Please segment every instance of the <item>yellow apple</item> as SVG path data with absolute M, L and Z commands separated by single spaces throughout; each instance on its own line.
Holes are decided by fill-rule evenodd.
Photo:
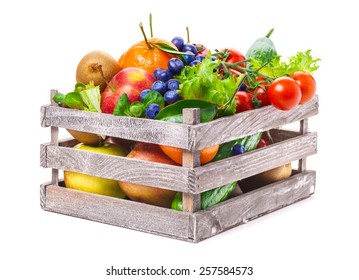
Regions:
M 126 196 L 119 186 L 118 181 L 104 178 L 97 177 L 89 175 L 76 172 L 68 171 L 64 171 L 64 178 L 65 186 L 68 188 L 109 196 L 123 198 Z M 126 156 L 129 152 L 126 148 L 110 143 L 105 142 L 102 146 L 91 146 L 85 145 L 81 143 L 73 147 L 74 149 L 85 150 L 90 152 L 94 152 L 111 155 L 122 156 Z

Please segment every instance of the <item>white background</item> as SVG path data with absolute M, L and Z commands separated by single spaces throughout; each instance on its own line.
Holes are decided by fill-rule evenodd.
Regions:
M 149 267 L 186 268 L 199 270 L 199 266 L 253 266 L 255 273 L 252 277 L 227 276 L 222 279 L 358 279 L 358 190 L 357 167 L 353 161 L 359 156 L 354 133 L 357 129 L 358 99 L 357 73 L 358 57 L 357 33 L 358 17 L 354 7 L 355 1 L 266 1 L 165 1 L 73 1 L 69 4 L 62 1 L 13 1 L 1 1 L 0 7 L 1 49 L 0 53 L 1 109 L 1 155 L 0 252 L 2 261 L 0 272 L 0 279 L 108 279 L 104 271 L 111 266 L 139 268 Z M 39 168 L 39 144 L 50 141 L 50 130 L 40 127 L 40 106 L 49 103 L 49 90 L 54 87 L 64 92 L 73 88 L 77 63 L 87 52 L 98 49 L 108 52 L 117 59 L 132 44 L 143 38 L 137 24 L 142 20 L 148 31 L 148 15 L 151 11 L 154 19 L 154 35 L 169 40 L 176 35 L 185 36 L 185 27 L 189 25 L 192 42 L 202 43 L 212 48 L 235 47 L 245 53 L 253 41 L 274 27 L 273 39 L 279 53 L 285 57 L 311 48 L 314 56 L 322 59 L 320 69 L 315 73 L 320 101 L 320 114 L 309 122 L 310 128 L 319 132 L 318 155 L 309 159 L 309 166 L 317 171 L 317 189 L 313 197 L 258 219 L 197 244 L 193 244 L 43 211 L 39 205 L 39 185 L 50 180 L 50 170 Z M 173 279 L 199 279 L 194 276 Z M 208 276 L 204 279 L 219 279 Z

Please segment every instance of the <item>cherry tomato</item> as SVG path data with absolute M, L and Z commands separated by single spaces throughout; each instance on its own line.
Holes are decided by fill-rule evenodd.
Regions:
M 257 145 L 256 149 L 257 149 L 268 146 L 269 144 L 270 146 L 270 144 L 269 140 L 262 138 L 261 138 Z
M 292 78 L 296 81 L 300 88 L 302 93 L 302 96 L 299 104 L 304 104 L 308 102 L 314 97 L 316 90 L 316 83 L 314 78 L 308 73 L 299 71 L 300 72 L 295 72 L 290 75 L 291 77 Z
M 252 97 L 253 97 L 250 93 L 243 91 L 238 91 L 236 94 L 235 99 L 236 97 L 236 113 L 239 113 L 245 111 L 254 109 L 254 107 L 252 103 Z
M 260 107 L 263 107 L 271 104 L 271 103 L 268 97 L 267 91 L 260 87 L 258 87 L 255 92 L 254 95 L 260 102 L 261 100 Z
M 237 62 L 245 60 L 245 56 L 239 51 L 233 48 L 227 48 L 227 50 L 230 54 L 226 61 L 226 62 L 231 63 L 237 63 Z M 246 63 L 244 62 L 238 65 L 241 67 L 246 67 Z M 223 49 L 222 51 L 224 51 Z
M 273 106 L 280 110 L 288 110 L 292 109 L 298 105 L 301 99 L 301 91 L 300 87 L 296 81 L 291 78 L 287 77 L 281 77 L 274 80 L 268 88 L 268 97 L 270 101 Z

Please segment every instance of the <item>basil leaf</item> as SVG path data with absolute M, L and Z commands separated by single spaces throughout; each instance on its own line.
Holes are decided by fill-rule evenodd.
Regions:
M 118 100 L 115 106 L 113 114 L 116 116 L 131 116 L 130 109 L 130 102 L 128 97 L 126 93 L 125 93 L 121 95 L 121 96 Z
M 257 146 L 261 138 L 262 134 L 261 132 L 248 136 L 235 140 L 225 143 L 221 144 L 219 149 L 216 155 L 212 161 L 210 162 L 214 162 L 222 159 L 227 158 L 233 155 L 232 150 L 233 146 L 237 144 L 240 144 L 244 146 L 245 152 L 248 152 L 254 150 Z
M 159 112 L 155 119 L 160 120 L 178 123 L 183 123 L 183 109 L 188 108 L 200 108 L 200 118 L 201 122 L 208 122 L 212 120 L 216 115 L 218 109 L 216 104 L 210 103 L 205 101 L 197 100 L 185 99 L 187 100 L 182 100 L 167 106 Z
M 160 107 L 164 107 L 164 99 L 162 95 L 159 92 L 155 91 L 151 91 L 147 93 L 142 100 L 142 102 L 146 108 L 149 104 L 154 103 L 158 104 Z

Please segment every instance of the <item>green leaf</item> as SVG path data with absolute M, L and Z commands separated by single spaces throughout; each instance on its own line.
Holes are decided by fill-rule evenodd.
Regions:
M 100 107 L 101 101 L 101 96 L 99 86 L 94 86 L 94 82 L 91 82 L 85 86 L 85 89 L 83 89 L 79 92 L 83 102 L 86 104 L 85 110 L 93 112 L 97 112 L 101 113 L 101 105 Z
M 249 61 L 252 69 L 260 69 L 259 73 L 267 76 L 272 78 L 276 78 L 284 76 L 288 76 L 292 73 L 296 71 L 302 71 L 311 73 L 311 74 L 319 68 L 319 66 L 317 63 L 321 60 L 318 58 L 314 59 L 311 54 L 311 50 L 307 50 L 306 52 L 299 52 L 294 56 L 289 57 L 287 62 L 282 61 L 279 55 L 275 56 L 268 64 L 263 67 L 263 63 L 260 61 L 250 57 Z
M 244 146 L 245 152 L 248 152 L 254 150 L 257 146 L 261 138 L 262 134 L 261 132 L 248 136 L 235 140 L 225 143 L 221 144 L 219 149 L 216 155 L 212 161 L 213 162 L 227 158 L 232 156 L 233 155 L 232 150 L 233 146 L 237 144 L 240 144 Z
M 200 114 L 201 122 L 208 122 L 212 120 L 216 115 L 218 108 L 216 104 L 211 103 L 199 100 L 193 100 L 187 99 L 189 100 L 182 100 L 167 106 L 160 111 L 156 118 L 157 120 L 170 121 L 168 122 L 183 123 L 183 109 L 188 108 L 200 108 Z
M 146 108 L 144 104 L 138 101 L 134 101 L 136 102 L 131 103 L 129 110 L 132 116 L 135 117 L 143 117 L 145 116 L 145 112 Z
M 151 43 L 153 46 L 162 51 L 168 53 L 176 55 L 188 55 L 187 53 L 178 51 L 177 49 L 168 44 L 159 42 L 160 43 Z
M 155 91 L 151 91 L 147 93 L 142 100 L 142 102 L 146 108 L 149 104 L 154 103 L 158 104 L 161 108 L 164 107 L 164 99 L 162 95 L 159 92 Z
M 76 92 L 69 92 L 71 93 L 67 93 L 65 99 L 65 104 L 70 108 L 75 108 L 81 110 L 85 110 L 86 106 L 86 105 L 83 101 L 81 97 L 80 93 Z
M 176 78 L 180 81 L 179 95 L 184 99 L 196 99 L 206 101 L 211 103 L 215 103 L 220 107 L 229 102 L 228 107 L 231 108 L 231 114 L 234 114 L 235 100 L 231 98 L 235 93 L 240 83 L 240 79 L 237 79 L 233 74 L 225 78 L 221 76 L 218 70 L 221 62 L 218 60 L 213 61 L 210 53 L 203 59 L 202 63 L 192 66 L 186 66 Z
M 116 116 L 131 116 L 130 107 L 130 102 L 128 97 L 126 93 L 123 93 L 120 97 L 116 103 L 113 114 Z
M 53 98 L 54 101 L 59 104 L 65 104 L 66 97 L 67 96 L 61 93 L 57 93 Z

